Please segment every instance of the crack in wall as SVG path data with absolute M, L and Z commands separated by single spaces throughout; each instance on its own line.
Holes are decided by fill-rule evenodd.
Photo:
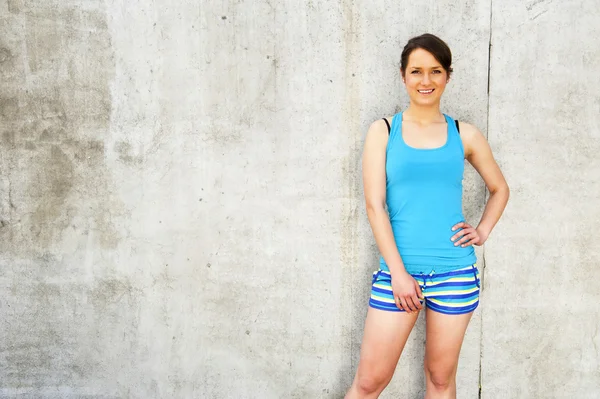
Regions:
M 493 7 L 493 0 L 490 0 L 489 27 L 488 52 L 487 86 L 487 112 L 486 137 L 489 141 L 490 117 L 490 98 L 491 76 L 491 62 L 492 40 Z M 484 329 L 483 324 L 483 312 L 481 313 L 480 332 L 479 365 L 478 388 L 478 398 L 482 399 L 482 369 L 483 347 L 483 333 Z M 487 264 L 485 254 L 485 245 L 483 245 L 482 250 L 481 286 L 480 291 L 480 297 L 481 297 L 484 289 L 485 277 L 485 269 Z M 484 209 L 488 198 L 488 193 L 485 184 L 483 186 L 484 191 L 483 202 Z

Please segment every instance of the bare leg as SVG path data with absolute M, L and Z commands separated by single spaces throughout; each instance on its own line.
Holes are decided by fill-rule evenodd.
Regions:
M 366 399 L 377 398 L 390 381 L 403 349 L 417 319 L 419 313 L 391 312 L 376 309 L 369 307 L 366 320 L 358 369 L 353 383 L 345 398 L 350 399 Z
M 460 351 L 466 330 L 473 313 L 458 315 L 447 315 L 428 309 L 426 309 L 426 347 L 425 358 L 426 392 L 425 399 L 456 399 L 456 374 Z

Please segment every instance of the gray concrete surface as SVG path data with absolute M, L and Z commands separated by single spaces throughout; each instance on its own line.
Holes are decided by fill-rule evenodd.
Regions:
M 598 45 L 600 13 L 595 2 L 522 2 L 512 1 L 493 2 L 489 140 L 512 187 L 513 198 L 502 222 L 486 249 L 486 281 L 483 312 L 482 369 L 483 397 L 497 397 L 497 391 L 504 398 L 600 398 L 600 270 L 599 266 L 600 246 L 595 233 L 600 226 L 600 160 L 600 96 L 597 90 L 588 90 L 591 80 L 589 74 L 600 69 L 600 49 Z
M 595 398 L 600 395 L 598 254 L 599 198 L 600 99 L 594 87 L 600 56 L 596 42 L 600 17 L 595 2 L 524 1 L 390 2 L 380 1 L 231 1 L 219 2 L 115 0 L 0 0 L 0 398 L 342 398 L 357 366 L 371 272 L 377 267 L 377 254 L 364 210 L 359 161 L 367 125 L 408 105 L 396 70 L 402 46 L 409 37 L 427 31 L 441 35 L 453 48 L 455 72 L 444 103 L 444 112 L 475 124 L 486 133 L 513 190 L 510 206 L 486 247 L 478 252 L 484 271 L 484 299 L 468 331 L 458 372 L 460 398 L 484 398 Z M 422 397 L 423 320 L 419 322 L 384 397 Z M 476 222 L 485 200 L 483 183 L 469 167 L 465 183 L 466 218 Z

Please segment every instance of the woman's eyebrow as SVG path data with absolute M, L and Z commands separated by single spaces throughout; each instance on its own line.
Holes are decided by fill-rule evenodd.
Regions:
M 443 67 L 439 66 L 432 66 L 434 67 L 430 67 L 430 69 L 440 69 Z M 411 69 L 418 70 L 422 69 L 421 67 L 417 67 L 413 66 L 412 68 L 411 66 Z

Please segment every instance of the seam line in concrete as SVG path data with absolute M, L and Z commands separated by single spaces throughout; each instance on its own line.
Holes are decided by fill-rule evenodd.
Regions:
M 491 76 L 491 62 L 492 40 L 493 7 L 493 0 L 490 0 L 489 27 L 488 52 L 487 84 L 487 116 L 486 137 L 489 141 L 490 117 L 490 98 Z M 483 362 L 482 364 L 483 352 L 483 337 L 484 325 L 483 312 L 481 313 L 480 332 L 479 365 L 478 388 L 478 398 L 482 399 L 482 370 Z M 482 275 L 482 281 L 480 295 L 483 293 L 485 277 L 485 269 L 487 264 L 486 257 L 485 244 L 482 249 L 483 266 L 481 271 Z M 484 204 L 484 208 L 488 195 L 484 184 L 484 194 L 483 198 Z
M 8 187 L 8 223 L 12 223 L 13 219 L 13 213 L 15 206 L 13 205 L 12 196 L 12 185 L 11 174 L 12 166 L 9 158 L 7 175 Z M 12 243 L 12 238 L 11 241 Z

